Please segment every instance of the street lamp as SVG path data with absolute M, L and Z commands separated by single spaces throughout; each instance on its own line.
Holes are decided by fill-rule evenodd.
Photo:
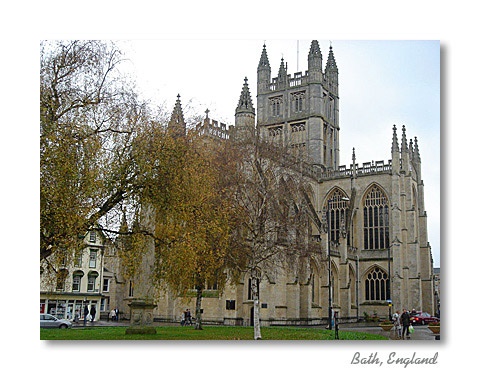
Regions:
M 395 246 L 399 246 L 399 244 L 393 243 L 388 246 L 387 254 L 388 266 L 388 291 L 389 311 L 389 320 L 393 319 L 392 318 L 392 306 L 393 302 L 392 301 L 392 297 L 391 268 L 391 247 Z
M 334 199 L 332 198 L 327 201 L 327 211 L 326 215 L 327 231 L 327 246 L 328 268 L 328 324 L 327 329 L 332 329 L 332 308 L 333 310 L 332 301 L 332 287 L 331 264 L 331 226 L 330 217 L 331 207 L 331 203 Z M 342 197 L 341 200 L 344 201 L 350 201 L 350 199 L 346 197 Z

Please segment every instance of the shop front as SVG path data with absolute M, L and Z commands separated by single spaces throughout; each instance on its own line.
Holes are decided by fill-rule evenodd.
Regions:
M 87 306 L 88 311 L 87 320 L 94 316 L 94 321 L 100 320 L 100 315 L 101 295 L 97 294 L 76 294 L 68 293 L 66 294 L 41 294 L 40 301 L 40 313 L 47 313 L 56 316 L 57 318 L 75 321 L 83 320 L 85 317 L 85 306 Z

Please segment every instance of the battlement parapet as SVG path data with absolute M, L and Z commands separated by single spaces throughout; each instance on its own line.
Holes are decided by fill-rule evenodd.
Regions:
M 287 88 L 302 86 L 306 85 L 308 82 L 308 71 L 306 71 L 304 75 L 300 72 L 294 73 L 293 78 L 292 78 L 291 74 L 287 74 L 286 84 L 287 82 Z M 278 77 L 274 77 L 272 81 L 269 86 L 269 90 L 272 91 L 276 91 L 281 89 L 285 89 L 282 87 L 283 83 L 279 82 Z
M 219 139 L 225 140 L 229 139 L 229 129 L 225 123 L 219 122 L 216 120 L 204 119 L 206 120 L 202 123 L 197 124 L 196 128 L 200 136 L 206 136 Z
M 304 174 L 309 176 L 314 179 L 321 180 L 326 180 L 344 178 L 353 177 L 354 175 L 359 176 L 375 174 L 379 174 L 390 173 L 392 169 L 392 161 L 390 160 L 386 163 L 382 160 L 380 161 L 375 161 L 364 163 L 361 167 L 357 164 L 355 164 L 355 171 L 352 163 L 348 169 L 346 165 L 339 166 L 338 170 L 328 169 L 322 166 L 306 165 L 303 168 Z

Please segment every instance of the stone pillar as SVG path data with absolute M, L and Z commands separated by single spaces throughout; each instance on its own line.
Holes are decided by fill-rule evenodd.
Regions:
M 152 326 L 153 320 L 153 309 L 158 306 L 153 302 L 154 288 L 152 277 L 152 272 L 154 267 L 155 253 L 154 240 L 150 237 L 146 237 L 145 243 L 141 257 L 141 261 L 134 279 L 134 299 L 129 305 L 131 312 L 130 327 L 126 329 L 126 334 L 156 334 L 156 329 Z M 143 207 L 141 215 L 141 222 L 145 228 L 153 233 L 155 226 L 155 213 L 154 208 L 148 205 Z
M 143 299 L 139 299 L 131 302 L 129 306 L 131 309 L 131 316 L 130 325 L 127 329 L 125 334 L 156 334 L 156 330 L 154 326 L 152 326 L 153 320 L 153 309 L 157 307 L 154 303 L 148 301 Z

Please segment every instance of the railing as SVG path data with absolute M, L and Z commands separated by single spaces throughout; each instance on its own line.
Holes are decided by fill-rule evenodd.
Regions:
M 345 165 L 339 166 L 338 170 L 329 169 L 322 167 L 310 165 L 304 165 L 303 170 L 304 174 L 309 176 L 315 179 L 325 179 L 346 178 L 350 177 L 354 175 L 353 164 L 348 169 Z M 376 161 L 369 163 L 364 163 L 362 167 L 359 167 L 356 163 L 356 175 L 358 176 L 374 174 L 378 174 L 387 173 L 391 171 L 392 167 L 390 159 L 387 164 L 383 161 Z
M 212 137 L 214 137 L 225 140 L 229 138 L 229 131 L 227 128 L 226 124 L 222 123 L 220 123 L 216 120 L 212 120 L 212 123 L 206 126 L 203 124 L 198 124 L 197 126 L 200 135 L 204 135 Z
M 287 77 L 287 82 L 286 80 L 287 86 L 288 88 L 293 87 L 301 86 L 306 84 L 307 82 L 308 76 L 308 72 L 305 72 L 305 76 L 304 74 L 303 76 L 301 72 L 298 72 L 294 74 L 293 79 L 290 74 Z M 282 84 L 278 81 L 278 77 L 272 79 L 272 81 L 269 85 L 269 90 L 271 91 L 275 91 L 279 89 L 285 87 L 280 85 Z

